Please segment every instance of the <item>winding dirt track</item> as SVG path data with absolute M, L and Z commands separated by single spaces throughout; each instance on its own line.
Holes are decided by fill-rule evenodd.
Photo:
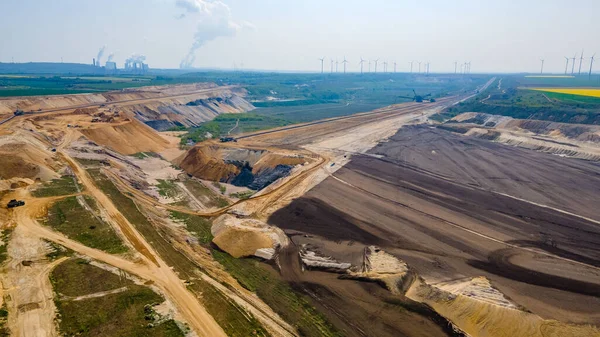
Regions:
M 35 234 L 64 246 L 77 252 L 124 270 L 147 280 L 153 281 L 156 286 L 172 301 L 191 328 L 201 336 L 227 336 L 214 319 L 198 301 L 192 293 L 186 288 L 184 283 L 159 256 L 134 227 L 118 210 L 109 198 L 98 189 L 84 170 L 65 153 L 59 154 L 70 164 L 74 172 L 87 190 L 107 212 L 112 221 L 119 226 L 128 242 L 142 255 L 142 263 L 131 262 L 98 250 L 93 249 L 67 238 L 63 235 L 53 231 L 40 225 L 34 220 L 39 208 L 44 206 L 47 201 L 37 200 L 28 201 L 26 206 L 15 209 L 14 215 L 16 222 Z

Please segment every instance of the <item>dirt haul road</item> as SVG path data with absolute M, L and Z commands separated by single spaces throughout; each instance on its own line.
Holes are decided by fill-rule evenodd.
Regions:
M 146 259 L 142 263 L 129 261 L 121 258 L 89 247 L 69 239 L 62 235 L 38 224 L 35 218 L 40 212 L 40 208 L 46 207 L 46 201 L 32 199 L 27 202 L 26 206 L 14 209 L 15 221 L 32 235 L 37 236 L 55 242 L 83 255 L 111 265 L 138 276 L 143 279 L 152 281 L 168 299 L 172 301 L 182 316 L 194 331 L 200 336 L 226 336 L 221 328 L 199 303 L 192 293 L 187 290 L 184 284 L 165 263 L 156 257 L 152 259 L 156 262 L 151 262 Z M 106 208 L 109 213 L 118 212 L 110 205 Z M 153 254 L 152 250 L 148 248 L 147 252 Z M 86 184 L 87 189 L 93 188 Z
M 232 210 L 242 210 L 246 213 L 264 213 L 258 215 L 265 218 L 279 207 L 283 207 L 282 200 L 289 202 L 294 198 L 300 196 L 321 181 L 329 174 L 347 161 L 346 155 L 352 150 L 363 152 L 374 146 L 380 141 L 390 136 L 404 124 L 424 117 L 426 113 L 432 113 L 461 98 L 442 98 L 435 103 L 412 103 L 400 104 L 380 109 L 372 112 L 337 118 L 245 135 L 238 143 L 226 143 L 220 145 L 241 148 L 256 149 L 258 148 L 277 151 L 279 145 L 295 148 L 314 141 L 315 145 L 306 146 L 304 150 L 315 156 L 318 160 L 304 167 L 300 170 L 263 190 L 247 200 L 241 200 L 231 205 L 215 211 L 205 212 L 192 211 L 186 208 L 162 204 L 152 197 L 132 187 L 113 172 L 105 171 L 120 188 L 135 195 L 136 199 L 147 204 L 184 213 L 208 217 L 218 216 Z M 336 151 L 342 146 L 350 144 L 343 153 Z M 318 143 L 319 139 L 323 139 L 326 143 Z
M 66 154 L 59 153 L 70 165 L 82 184 L 86 187 L 89 194 L 93 196 L 106 211 L 113 223 L 117 224 L 128 242 L 142 255 L 143 263 L 134 263 L 88 247 L 68 239 L 62 235 L 38 225 L 34 219 L 38 209 L 43 205 L 32 200 L 27 202 L 26 206 L 15 210 L 16 222 L 44 238 L 60 244 L 77 252 L 137 275 L 144 279 L 153 281 L 160 290 L 172 301 L 186 321 L 199 336 L 225 336 L 224 332 L 214 319 L 197 300 L 192 293 L 187 290 L 184 283 L 160 257 L 128 220 L 119 212 L 110 199 L 97 188 L 84 170 Z
M 33 112 L 29 112 L 18 116 L 13 115 L 3 120 L 0 124 L 1 125 L 13 120 L 13 121 L 33 116 L 40 116 L 57 113 L 71 112 L 76 109 L 105 106 L 107 107 L 112 106 L 119 106 L 139 104 L 150 102 L 163 99 L 184 97 L 197 94 L 208 93 L 240 87 L 235 85 L 230 85 L 228 86 L 223 86 L 212 88 L 196 90 L 189 92 L 169 95 L 165 95 L 149 98 L 130 99 L 86 104 L 72 105 L 63 107 L 41 110 Z

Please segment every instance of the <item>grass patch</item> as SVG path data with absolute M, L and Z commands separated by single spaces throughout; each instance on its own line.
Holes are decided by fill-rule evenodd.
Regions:
M 243 200 L 248 199 L 256 192 L 251 190 L 249 191 L 239 192 L 231 194 L 229 195 L 232 197 L 237 198 Z
M 296 327 L 302 336 L 342 336 L 342 334 L 329 322 L 325 316 L 312 306 L 307 298 L 293 290 L 288 283 L 280 279 L 276 272 L 263 267 L 256 259 L 235 259 L 228 254 L 215 249 L 212 252 L 214 258 L 223 265 L 230 274 L 237 279 L 240 284 L 249 290 L 254 292 L 277 313 L 289 323 Z
M 166 239 L 168 233 L 160 234 L 158 228 L 152 225 L 149 221 L 140 211 L 132 200 L 120 192 L 112 182 L 97 169 L 88 170 L 97 185 L 113 202 L 119 210 L 153 246 L 164 261 L 175 270 L 181 278 L 186 279 L 197 278 L 197 271 L 199 267 L 182 253 L 174 248 L 173 244 Z M 194 280 L 189 289 L 194 292 L 201 302 L 229 336 L 247 336 L 255 334 L 264 336 L 268 335 L 255 318 L 219 293 L 217 289 L 202 280 Z M 195 231 L 205 233 L 200 240 L 207 242 L 210 229 L 199 217 L 187 217 L 183 214 L 174 212 L 174 217 L 184 220 L 189 228 Z
M 152 157 L 156 158 L 160 157 L 159 155 L 153 152 L 139 152 L 131 155 L 133 157 L 140 159 L 150 158 Z
M 74 158 L 78 163 L 84 167 L 92 167 L 103 166 L 104 164 L 104 162 L 100 160 L 86 159 L 78 158 Z
M 178 197 L 181 193 L 175 183 L 171 180 L 157 179 L 158 183 L 157 187 L 158 191 L 161 196 L 170 198 L 174 198 Z
M 6 325 L 7 325 L 8 320 L 8 316 L 7 303 L 5 298 L 3 301 L 2 307 L 0 307 L 0 337 L 7 337 L 11 335 L 10 330 Z
M 199 297 L 203 305 L 211 315 L 223 329 L 227 336 L 235 337 L 258 336 L 271 336 L 252 315 L 248 313 L 241 307 L 234 302 L 230 300 L 217 289 L 207 282 L 200 280 L 196 280 L 187 288 Z
M 150 336 L 171 337 L 184 335 L 173 320 L 159 317 L 151 306 L 165 301 L 162 297 L 147 287 L 136 285 L 131 281 L 89 264 L 83 260 L 79 259 L 66 261 L 53 270 L 50 278 L 56 292 L 63 295 L 71 294 L 86 295 L 127 286 L 126 291 L 94 298 L 90 298 L 77 301 L 56 297 L 55 303 L 59 313 L 59 328 L 62 334 L 68 336 Z
M 221 208 L 229 205 L 229 202 L 224 198 L 220 196 L 215 194 L 212 190 L 200 182 L 196 180 L 192 179 L 187 179 L 182 182 L 186 187 L 194 196 L 202 201 L 206 206 L 211 207 L 217 207 Z
M 226 191 L 226 187 L 218 182 L 217 183 L 216 181 L 212 183 L 214 187 L 220 190 L 221 194 L 224 194 Z
M 32 192 L 33 196 L 38 197 L 38 198 L 56 196 L 73 194 L 77 193 L 84 188 L 78 183 L 76 178 L 72 176 L 63 176 L 58 179 L 54 179 L 49 182 L 47 182 L 40 186 L 34 191 Z
M 64 256 L 71 256 L 73 252 L 69 249 L 61 245 L 55 243 L 51 241 L 47 240 L 44 239 L 44 241 L 47 245 L 51 247 L 50 252 L 45 256 L 51 261 L 53 261 Z
M 175 211 L 170 212 L 172 218 L 177 220 L 182 221 L 186 224 L 186 229 L 198 239 L 200 244 L 206 247 L 209 246 L 213 238 L 211 231 L 211 225 L 210 221 L 205 218 L 198 216 L 188 214 Z
M 49 208 L 47 218 L 44 222 L 44 224 L 89 247 L 102 250 L 114 254 L 124 253 L 128 250 L 123 244 L 121 240 L 113 229 L 106 223 L 100 219 L 81 205 L 77 197 L 72 196 L 56 202 Z M 95 206 L 94 200 L 85 195 L 84 202 Z
M 9 243 L 12 232 L 12 229 L 3 229 L 5 230 L 0 230 L 0 240 L 2 244 L 0 247 L 0 264 L 2 264 L 7 260 L 8 256 L 7 248 Z
M 221 114 L 211 121 L 202 124 L 198 127 L 188 129 L 188 133 L 182 136 L 180 144 L 185 145 L 188 141 L 197 142 L 206 140 L 207 132 L 211 134 L 213 138 L 224 136 L 238 124 L 238 127 L 231 132 L 234 134 L 245 132 L 250 132 L 278 127 L 291 124 L 291 122 L 274 116 L 269 116 L 252 113 L 238 113 L 234 114 Z
M 133 284 L 130 280 L 90 264 L 87 260 L 81 259 L 69 259 L 56 267 L 51 274 L 51 279 L 54 289 L 54 291 L 62 295 L 75 297 L 93 293 L 111 290 Z

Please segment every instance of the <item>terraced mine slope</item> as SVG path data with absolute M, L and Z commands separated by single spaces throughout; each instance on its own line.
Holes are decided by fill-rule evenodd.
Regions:
M 354 155 L 351 161 L 308 193 L 272 215 L 269 222 L 283 228 L 296 244 L 338 261 L 363 266 L 365 246 L 375 245 L 404 261 L 419 279 L 402 279 L 401 286 L 412 289 L 405 296 L 429 305 L 469 335 L 521 336 L 543 336 L 550 335 L 573 336 L 596 335 L 600 332 L 585 324 L 600 324 L 600 263 L 600 221 L 600 213 L 595 205 L 600 204 L 600 165 L 592 162 L 560 157 L 459 135 L 427 126 L 406 126 L 386 142 L 382 143 L 364 155 Z M 321 296 L 321 300 L 329 305 L 354 309 L 337 312 L 349 322 L 361 325 L 358 301 L 390 302 L 386 297 L 378 297 L 371 287 L 361 283 L 350 295 L 346 290 L 353 283 L 317 272 L 302 273 L 290 267 L 289 273 Z M 502 300 L 490 306 L 488 297 L 478 294 L 477 287 L 470 287 L 467 297 L 458 289 L 446 285 L 453 280 L 486 277 L 496 289 L 513 303 L 507 308 Z M 376 329 L 372 323 L 363 322 L 362 329 Z

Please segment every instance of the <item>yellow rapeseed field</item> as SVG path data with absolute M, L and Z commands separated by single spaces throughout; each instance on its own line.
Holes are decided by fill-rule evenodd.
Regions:
M 596 89 L 586 88 L 532 88 L 532 90 L 547 92 L 559 93 L 577 95 L 581 96 L 598 97 L 600 98 L 600 88 Z

